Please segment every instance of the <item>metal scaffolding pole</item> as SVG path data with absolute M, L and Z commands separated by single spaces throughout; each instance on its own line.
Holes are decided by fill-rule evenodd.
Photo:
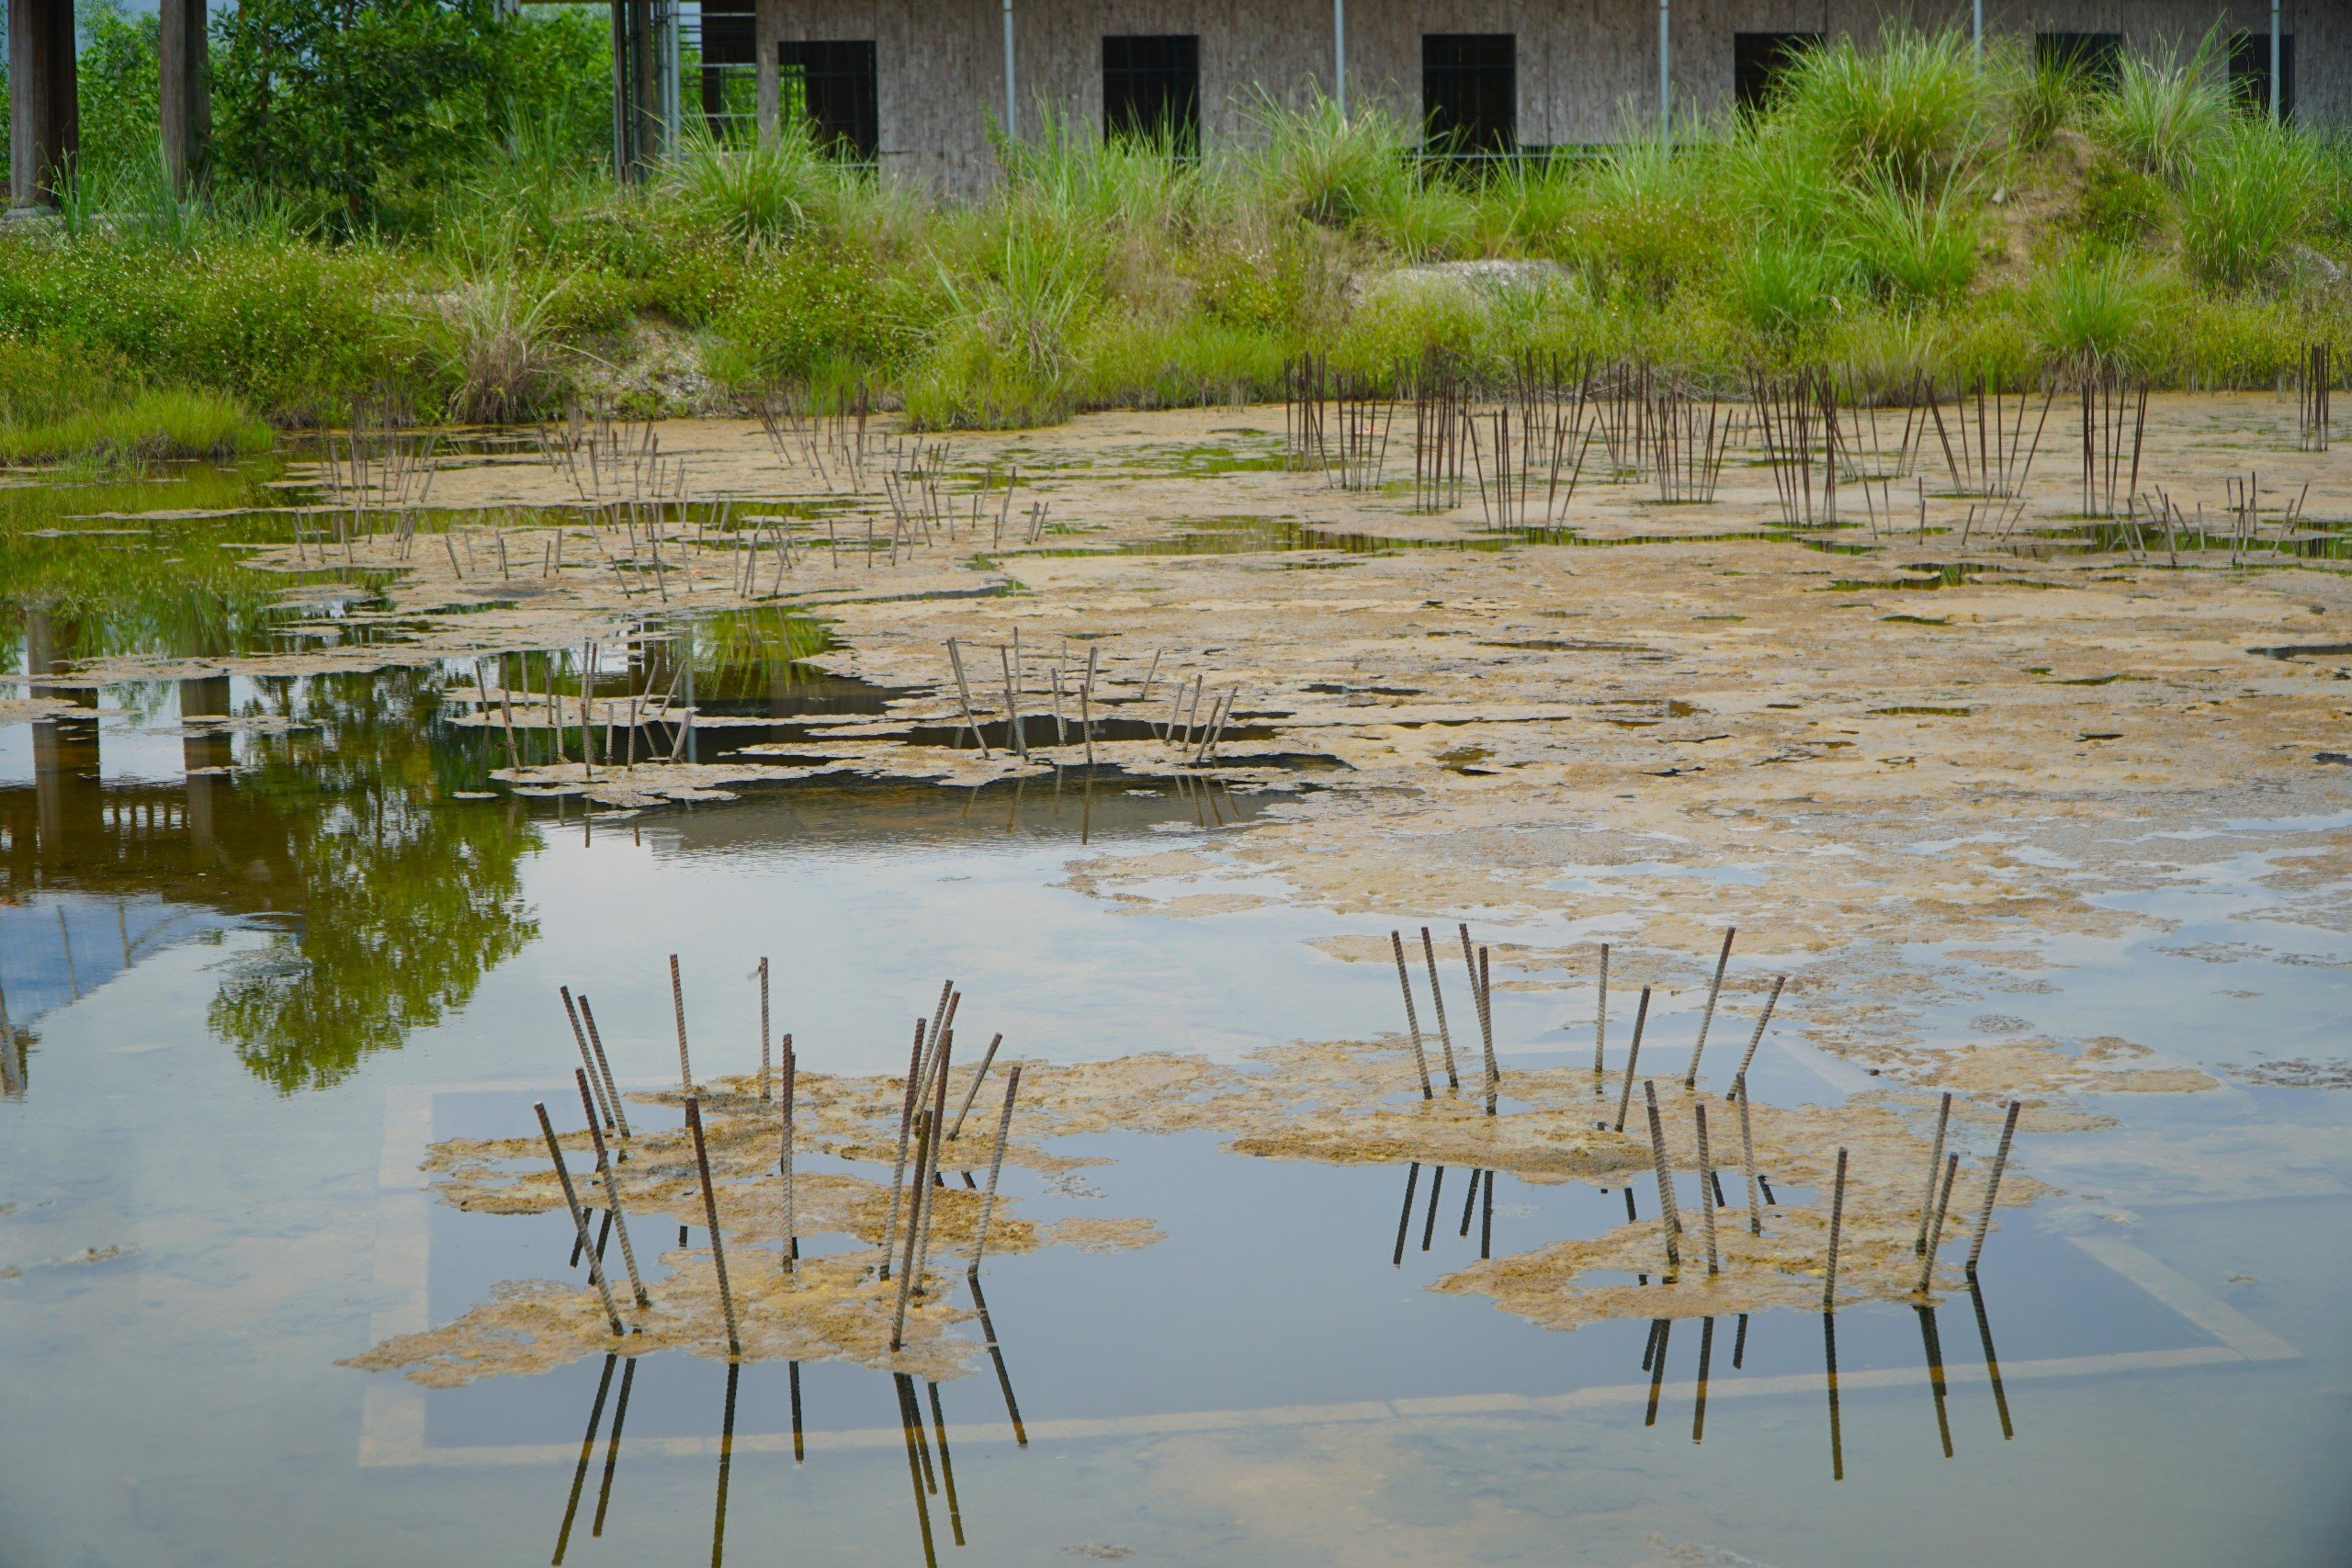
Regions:
M 1015 76 L 1014 20 L 1012 0 L 1002 0 L 1001 14 L 1002 36 L 1002 58 L 1004 86 L 1004 134 L 1009 141 L 1019 141 L 1017 98 Z
M 1658 94 L 1661 141 L 1671 141 L 1670 65 L 1671 62 L 1670 17 L 1670 0 L 1659 0 L 1657 18 Z
M 1334 97 L 1340 118 L 1344 121 L 1348 115 L 1346 33 L 1346 0 L 1333 0 Z

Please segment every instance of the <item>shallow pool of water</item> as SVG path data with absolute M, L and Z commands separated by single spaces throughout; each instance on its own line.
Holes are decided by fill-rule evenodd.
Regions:
M 232 678 L 77 689 L 82 715 L 0 729 L 0 1563 L 587 1563 L 644 1561 L 1720 1563 L 2332 1562 L 2352 1537 L 2352 1356 L 2344 1335 L 2352 1226 L 2342 1184 L 2352 1096 L 2235 1082 L 2200 1095 L 2108 1095 L 2109 1129 L 2033 1144 L 2030 1167 L 2067 1195 L 2004 1222 L 1973 1294 L 1909 1305 L 1544 1330 L 1430 1282 L 1469 1260 L 1602 1230 L 1656 1197 L 1431 1170 L 1252 1160 L 1202 1134 L 1087 1136 L 1061 1149 L 1107 1160 L 1059 1183 L 1016 1170 L 1008 1189 L 1033 1217 L 1148 1215 L 1167 1234 L 1155 1247 L 999 1258 L 971 1287 L 971 1374 L 933 1386 L 840 1363 L 744 1365 L 673 1352 L 440 1391 L 336 1365 L 385 1337 L 448 1321 L 513 1278 L 579 1278 L 567 1220 L 467 1214 L 431 1201 L 416 1167 L 434 1138 L 519 1134 L 572 1094 L 559 986 L 590 992 L 625 1086 L 673 1081 L 668 954 L 678 953 L 703 1071 L 756 1065 L 756 962 L 771 960 L 775 1014 L 812 1068 L 885 1073 L 946 976 L 967 992 L 966 1027 L 1053 1061 L 1171 1049 L 1233 1060 L 1260 1045 L 1394 1030 L 1394 975 L 1306 945 L 1390 923 L 1271 904 L 1186 919 L 1137 911 L 1069 886 L 1073 861 L 1185 846 L 1216 859 L 1280 798 L 1099 772 L 970 790 L 844 778 L 630 814 L 491 789 L 497 743 L 443 694 L 472 671 L 432 666 L 360 675 Z M 2127 1036 L 2190 1064 L 2339 1055 L 2352 941 L 2269 908 L 2254 851 L 2118 902 L 2177 923 L 2163 936 L 2050 944 L 2052 966 L 2000 1005 L 2036 1031 Z M 811 673 L 797 634 L 695 644 L 709 747 L 732 744 L 725 720 L 876 710 L 873 691 Z M 1580 995 L 1500 989 L 1494 1002 L 1509 1064 L 1574 1059 L 1590 1037 Z M 1785 1026 L 1768 1037 L 1754 1081 L 1768 1100 L 1836 1100 L 1874 1081 Z M 9 668 L 43 673 L 55 624 L 17 629 Z M 1561 942 L 1592 934 L 1564 922 L 1491 927 L 1498 938 Z M 1698 998 L 1660 996 L 1657 1027 L 1679 1044 Z M 1663 862 L 1559 869 L 1567 879 L 1675 874 Z M 85 652 L 175 631 L 90 631 Z

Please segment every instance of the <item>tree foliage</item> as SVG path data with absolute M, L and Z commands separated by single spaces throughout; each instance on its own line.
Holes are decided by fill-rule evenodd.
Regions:
M 491 0 L 244 0 L 216 22 L 212 62 L 216 169 L 223 179 L 274 190 L 339 229 L 370 228 L 429 199 L 435 185 L 476 158 L 502 128 L 509 96 L 502 91 L 512 66 L 508 46 L 521 28 Z

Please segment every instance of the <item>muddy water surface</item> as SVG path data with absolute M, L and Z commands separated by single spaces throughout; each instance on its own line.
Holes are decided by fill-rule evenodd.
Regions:
M 958 701 L 918 605 L 623 604 L 581 636 L 466 631 L 525 611 L 401 603 L 406 580 L 305 563 L 257 592 L 241 561 L 289 542 L 268 472 L 22 495 L 0 728 L 0 974 L 6 1077 L 0 1110 L 1 1561 L 34 1564 L 683 1561 L 1423 1562 L 2334 1562 L 2352 1527 L 2340 1456 L 2352 1438 L 2346 976 L 2352 969 L 2341 852 L 2352 809 L 2309 736 L 2340 721 L 2317 654 L 2251 658 L 2213 689 L 2278 683 L 2227 778 L 2147 782 L 2205 732 L 2055 680 L 2168 671 L 2109 637 L 2011 624 L 2015 688 L 1961 664 L 1899 673 L 1923 628 L 1871 615 L 1880 690 L 1772 694 L 1838 716 L 1813 736 L 1761 732 L 1683 629 L 1691 616 L 1776 614 L 1729 579 L 1668 628 L 1579 584 L 1593 629 L 1482 625 L 1426 655 L 1361 618 L 1351 632 L 1404 650 L 1281 673 L 1277 637 L 1310 643 L 1331 592 L 1265 587 L 1299 544 L 1291 521 L 1203 531 L 1223 504 L 1102 513 L 1111 533 L 1177 542 L 1104 559 L 1257 574 L 1138 588 L 1043 545 L 1021 581 L 1033 637 L 1089 633 L 1216 601 L 1196 662 L 1250 672 L 1260 750 L 1197 769 L 1107 728 L 1095 765 L 1033 710 L 1031 767 L 955 748 Z M 703 1079 L 757 1070 L 759 958 L 807 1072 L 859 1080 L 904 1072 L 909 1027 L 956 978 L 959 1061 L 994 1032 L 1034 1070 L 1169 1052 L 1251 1072 L 1291 1041 L 1381 1043 L 1267 1124 L 1041 1098 L 1072 1128 L 1005 1168 L 1002 1216 L 1073 1239 L 992 1254 L 974 1288 L 956 1261 L 930 1306 L 953 1353 L 901 1378 L 872 1349 L 729 1363 L 720 1346 L 609 1358 L 594 1347 L 447 1386 L 343 1364 L 545 1280 L 589 1301 L 566 1214 L 458 1207 L 422 1171 L 436 1145 L 582 1126 L 558 987 L 589 993 L 641 1138 L 677 1128 L 673 952 Z M 1538 1115 L 1548 1075 L 1590 1071 L 1597 940 L 1617 944 L 1599 1110 L 1612 1116 L 1639 985 L 1658 987 L 1643 1055 L 1675 1115 L 1722 924 L 1742 925 L 1702 1079 L 1716 1104 L 1774 973 L 1793 978 L 1750 1074 L 1758 1112 L 1821 1115 L 1821 1147 L 1770 1145 L 1768 1235 L 1811 1234 L 1829 1142 L 1923 1150 L 1939 1089 L 1957 1089 L 1963 1189 L 1979 1190 L 2007 1099 L 2030 1101 L 2005 1207 L 1971 1286 L 1962 1222 L 1931 1294 L 1712 1312 L 1689 1273 L 1667 1300 L 1651 1250 L 1504 1280 L 1492 1269 L 1586 1239 L 1652 1246 L 1660 1189 L 1641 1166 L 1600 1179 L 1301 1154 L 1279 1136 L 1325 1112 L 1416 1105 L 1386 933 L 1460 919 L 1496 946 L 1492 1007 L 1508 1114 Z M 603 726 L 674 772 L 619 785 L 525 705 L 514 740 L 484 693 L 580 694 L 677 692 L 692 727 Z M 2270 643 L 2338 639 L 2339 581 L 2305 559 L 2291 582 L 2066 584 L 2086 608 L 2140 593 L 2275 594 Z M 1688 557 L 1503 540 L 1464 524 L 1456 570 L 1521 574 L 1606 557 L 1690 588 Z M 2064 768 L 1988 794 L 1919 773 L 1982 762 L 1948 728 L 1991 720 L 2007 746 L 2064 738 Z M 697 1208 L 632 1213 L 652 1292 L 709 1267 Z M 806 1151 L 804 1180 L 888 1180 L 845 1137 Z M 1724 544 L 1736 573 L 1814 570 L 1803 540 Z M 1300 513 L 1340 503 L 1269 464 L 1187 482 L 1293 487 Z M 1476 1063 L 1461 959 L 1441 949 L 1455 1043 Z M 1707 1190 L 1684 1152 L 1670 1178 L 1690 1250 Z M 1455 605 L 1518 591 L 1490 574 L 1431 588 Z M 804 1238 L 806 1258 L 858 1258 L 856 1225 Z M 735 1267 L 775 1270 L 775 1237 L 744 1234 Z M 2145 751 L 2109 764 L 2084 736 L 2116 730 Z M 1385 572 L 1438 552 L 1340 550 Z M 1977 593 L 2007 565 L 1903 600 Z M 1746 1224 L 1735 1156 L 1718 1223 Z M 1808 643 L 1823 669 L 1871 655 Z

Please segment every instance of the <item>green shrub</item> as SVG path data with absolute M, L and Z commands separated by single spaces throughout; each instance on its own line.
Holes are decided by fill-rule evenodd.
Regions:
M 713 319 L 707 366 L 717 381 L 748 390 L 782 382 L 814 383 L 842 379 L 844 367 L 870 372 L 893 367 L 903 354 L 902 338 L 877 306 L 880 285 L 864 257 L 812 240 L 775 252 L 752 265 L 731 301 Z
M 1719 224 L 1708 222 L 1706 193 L 1700 173 L 1701 152 L 1677 149 L 1654 136 L 1623 141 L 1587 166 L 1577 187 L 1577 208 L 1561 249 L 1599 285 L 1661 301 L 1677 288 L 1706 276 L 1720 265 L 1726 239 Z
M 2158 177 L 2109 153 L 2101 153 L 2086 171 L 2079 203 L 2067 220 L 2067 227 L 2084 238 L 2112 248 L 2151 243 L 2166 227 L 2173 209 L 2172 194 Z

